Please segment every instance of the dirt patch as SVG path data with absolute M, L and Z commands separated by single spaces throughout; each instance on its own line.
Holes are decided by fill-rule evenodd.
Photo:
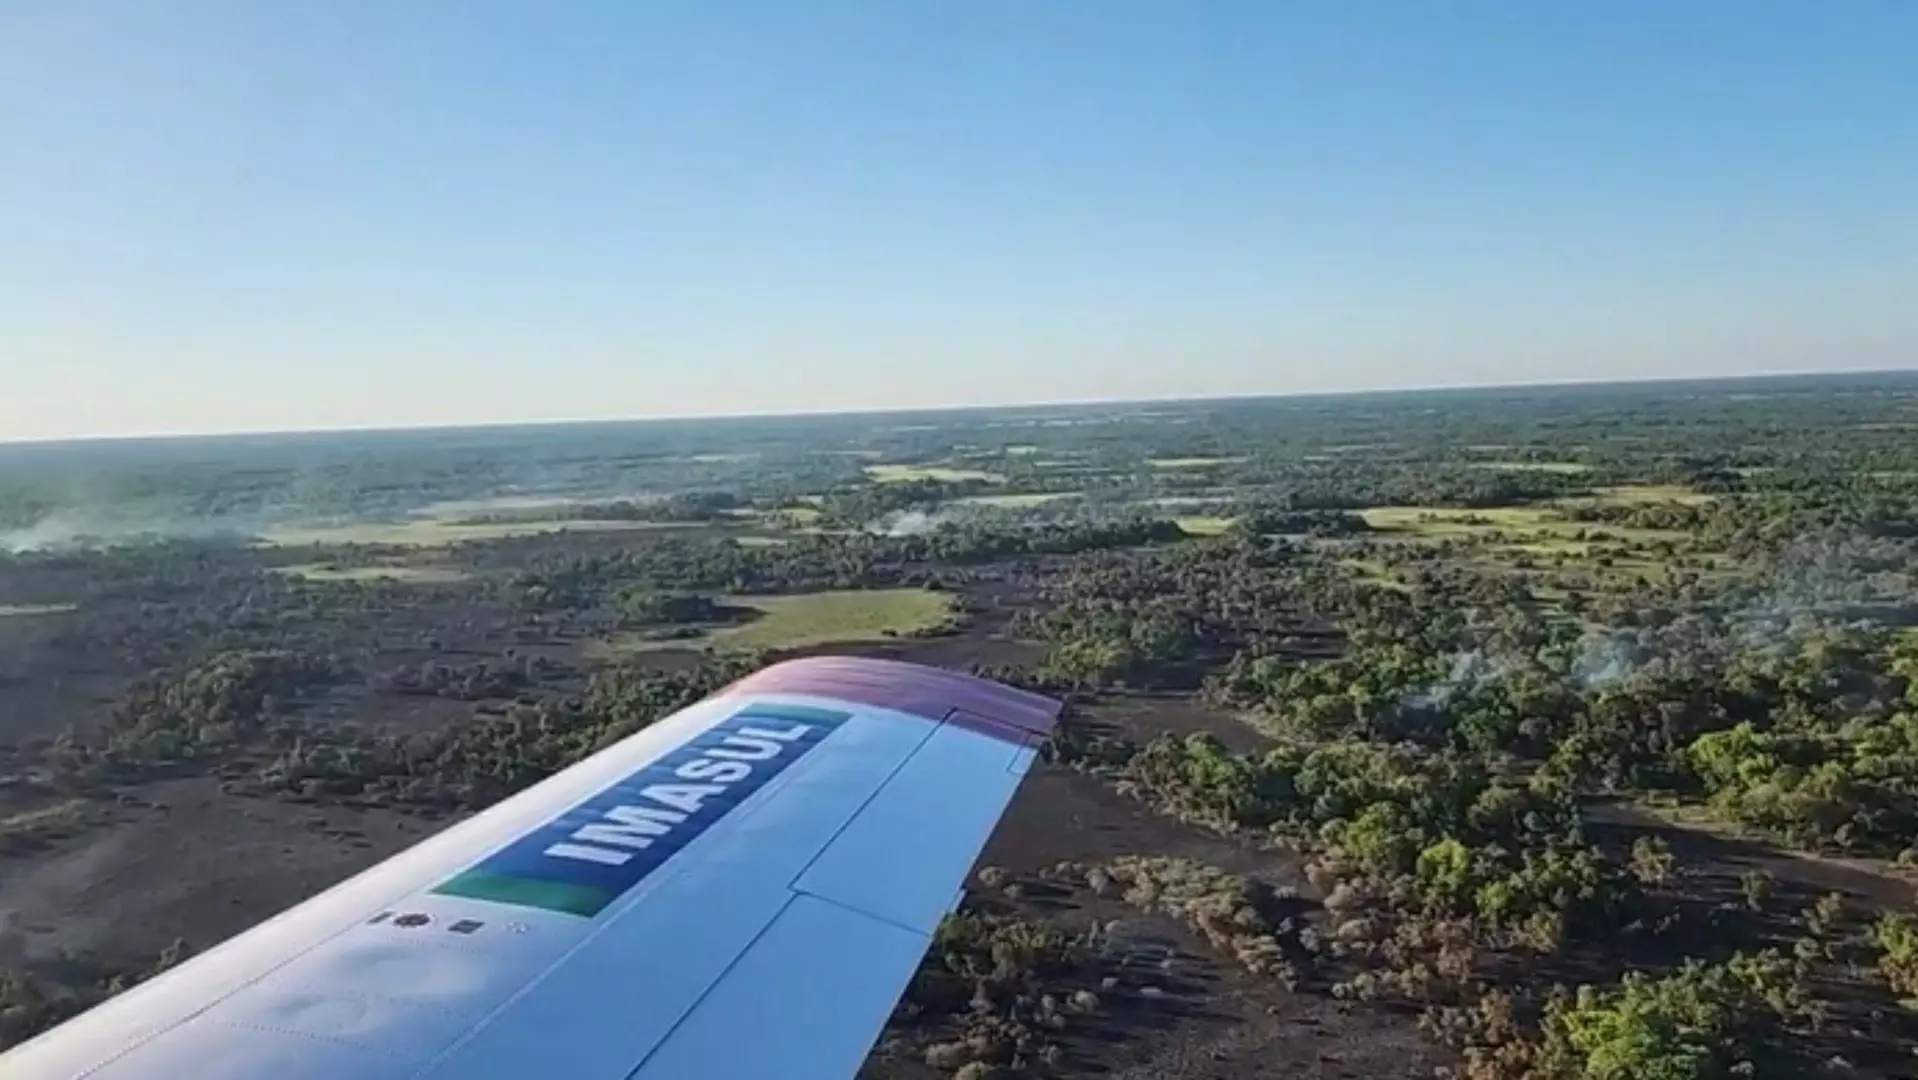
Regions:
M 1058 1036 L 1059 1056 L 1034 1075 L 1223 1078 L 1279 1074 L 1315 1077 L 1426 1076 L 1441 1058 L 1420 1039 L 1412 1019 L 1379 1006 L 1338 1003 L 1317 990 L 1288 991 L 1273 979 L 1251 974 L 1176 919 L 1138 909 L 1077 883 L 1045 880 L 1062 863 L 1099 864 L 1141 853 L 1186 858 L 1314 895 L 1293 855 L 1166 818 L 1090 774 L 1042 767 L 1029 777 L 983 858 L 1024 888 L 984 890 L 977 901 L 1022 919 L 1100 936 L 1112 950 L 1062 986 L 1101 998 Z M 211 775 L 157 780 L 90 797 L 100 816 L 72 835 L 0 859 L 0 965 L 42 972 L 71 952 L 106 963 L 142 964 L 180 937 L 196 950 L 210 947 L 435 832 L 446 822 L 399 812 L 234 795 Z M 465 579 L 425 589 L 386 582 L 289 582 L 252 551 L 233 556 L 231 590 L 297 590 L 282 619 L 249 628 L 263 646 L 322 653 L 338 662 L 339 680 L 280 707 L 288 721 L 323 729 L 351 725 L 389 732 L 422 732 L 469 721 L 478 712 L 506 707 L 513 694 L 475 699 L 429 693 L 395 674 L 543 659 L 553 667 L 519 696 L 578 695 L 594 668 L 586 648 L 611 626 L 602 611 L 528 612 L 500 587 L 510 544 L 530 551 L 601 551 L 613 538 L 583 535 L 522 538 L 448 555 Z M 196 591 L 183 601 L 202 606 L 160 624 L 144 604 L 105 593 L 70 614 L 0 622 L 0 777 L 8 773 L 6 743 L 28 761 L 27 743 L 70 726 L 97 726 L 137 677 L 164 664 L 195 660 L 246 607 L 217 607 L 219 597 Z M 940 581 L 965 599 L 963 625 L 939 636 L 817 644 L 780 655 L 838 652 L 895 657 L 957 670 L 1038 662 L 1044 649 L 1006 634 L 1011 611 L 1033 602 L 1024 568 L 941 568 Z M 1256 750 L 1264 739 L 1233 715 L 1176 694 L 1125 693 L 1085 702 L 1079 722 L 1131 740 L 1205 732 L 1240 750 Z M 925 1064 L 924 1046 L 942 1030 L 934 1019 L 895 1029 L 864 1075 L 885 1080 L 952 1075 Z M 649 667 L 684 667 L 702 659 L 698 649 L 668 647 L 643 654 Z M 53 796 L 25 789 L 1 793 L 0 810 L 30 810 Z M 202 626 L 204 638 L 178 632 Z
M 1299 856 L 1246 838 L 1226 836 L 1163 816 L 1098 777 L 1064 767 L 1044 766 L 1027 778 L 981 858 L 974 902 L 1072 930 L 1105 926 L 1113 972 L 1100 995 L 1108 1013 L 1095 1024 L 1076 1019 L 1057 1036 L 1062 1056 L 1052 1069 L 1036 1068 L 1035 1075 L 1128 1077 L 1134 1080 L 1234 1080 L 1275 1075 L 1325 1078 L 1428 1077 L 1450 1057 L 1419 1033 L 1414 1015 L 1382 1005 L 1340 1002 L 1315 989 L 1287 990 L 1272 976 L 1251 974 L 1175 918 L 1141 910 L 1059 873 L 1062 863 L 1095 868 L 1138 853 L 1187 859 L 1290 890 L 1303 906 L 1316 907 L 1316 890 L 1304 877 Z M 1140 741 L 1162 734 L 1208 733 L 1248 751 L 1266 741 L 1231 714 L 1177 694 L 1114 694 L 1081 705 L 1074 721 L 1098 733 Z M 861 1075 L 872 1080 L 919 1080 L 952 1075 L 926 1065 L 919 1053 L 942 1029 L 900 1023 Z
M 1278 1075 L 1327 1078 L 1426 1077 L 1448 1057 L 1420 1036 L 1413 1016 L 1381 1006 L 1340 1002 L 1313 991 L 1288 992 L 1271 978 L 1249 974 L 1173 918 L 1134 909 L 1119 899 L 1059 880 L 1050 872 L 1062 862 L 1097 866 L 1138 851 L 1181 857 L 1310 892 L 1296 858 L 1282 851 L 1267 851 L 1161 816 L 1090 775 L 1062 768 L 1041 768 L 1028 777 L 980 861 L 983 876 L 1008 882 L 996 890 L 974 886 L 985 901 L 1025 917 L 1075 929 L 1097 924 L 1110 928 L 1114 979 L 1101 994 L 1110 1012 L 1101 1023 L 1070 1025 L 1059 1038 L 1065 1057 L 1049 1075 L 1221 1080 Z M 927 1066 L 913 1053 L 932 1037 L 907 1029 L 891 1031 L 891 1041 L 860 1074 L 870 1080 L 914 1080 L 951 1075 Z M 1143 728 L 1149 702 L 1127 702 Z
M 41 855 L 0 860 L 0 965 L 51 962 L 65 950 L 131 963 L 144 960 L 181 937 L 197 950 L 207 948 L 409 846 L 440 828 L 442 823 L 392 812 L 337 806 L 311 806 L 228 795 L 209 777 L 155 783 L 128 795 L 117 810 L 118 824 Z
M 73 631 L 80 614 L 0 619 L 0 744 L 54 735 L 70 724 L 83 723 L 121 692 L 137 676 L 138 668 Z
M 1080 723 L 1094 733 L 1122 737 L 1141 743 L 1160 735 L 1183 737 L 1193 734 L 1209 734 L 1236 752 L 1255 752 L 1271 746 L 1271 740 L 1230 711 L 1213 707 L 1182 694 L 1140 693 L 1103 696 L 1081 707 L 1078 714 Z
M 1739 837 L 1721 828 L 1676 822 L 1644 808 L 1620 802 L 1600 802 L 1588 807 L 1586 819 L 1597 842 L 1621 851 L 1639 836 L 1654 836 L 1666 842 L 1683 865 L 1701 882 L 1707 895 L 1737 896 L 1739 875 L 1750 870 L 1770 874 L 1779 882 L 1782 901 L 1808 902 L 1824 892 L 1837 892 L 1888 910 L 1906 910 L 1918 903 L 1918 881 L 1912 880 L 1912 871 L 1881 860 L 1836 858 L 1784 850 L 1769 844 Z

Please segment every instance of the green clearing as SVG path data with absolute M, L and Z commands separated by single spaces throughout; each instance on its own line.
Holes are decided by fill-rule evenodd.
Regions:
M 717 630 L 712 636 L 715 647 L 743 650 L 783 649 L 838 642 L 871 640 L 933 630 L 953 620 L 954 598 L 948 594 L 913 588 L 870 590 L 845 590 L 783 596 L 734 597 L 730 602 L 755 608 L 765 614 L 748 624 Z
M 0 604 L 0 618 L 15 617 L 27 617 L 70 613 L 77 610 L 77 605 L 69 603 L 63 604 L 28 604 L 22 605 Z
M 1665 485 L 1643 484 L 1610 486 L 1594 488 L 1590 496 L 1559 500 L 1566 505 L 1634 505 L 1652 503 L 1677 503 L 1687 505 L 1703 505 L 1716 501 L 1716 496 L 1700 492 L 1683 485 Z
M 971 505 L 1012 509 L 1028 508 L 1040 506 L 1060 500 L 1078 498 L 1080 492 L 1047 492 L 995 495 L 969 496 L 957 501 L 961 503 Z
M 275 568 L 276 573 L 310 582 L 354 582 L 363 583 L 380 581 L 424 585 L 454 584 L 467 579 L 468 574 L 451 568 L 424 566 L 384 565 L 344 567 L 323 563 L 310 563 Z
M 563 520 L 486 523 L 458 523 L 434 520 L 318 526 L 292 526 L 268 530 L 259 537 L 264 546 L 297 547 L 301 546 L 382 545 L 431 548 L 472 541 L 485 541 L 562 532 L 617 532 L 692 527 L 698 523 L 681 523 L 567 519 Z
M 1198 515 L 1174 518 L 1174 521 L 1187 536 L 1201 537 L 1222 535 L 1230 529 L 1237 519 L 1231 517 Z
M 1679 540 L 1687 535 L 1681 530 L 1635 528 L 1567 520 L 1551 505 L 1474 509 L 1408 506 L 1376 507 L 1361 511 L 1361 515 L 1374 530 L 1407 534 L 1434 539 L 1488 535 L 1493 533 L 1524 534 L 1514 540 L 1553 544 L 1565 543 Z
M 15 853 L 35 850 L 47 844 L 80 833 L 99 821 L 104 812 L 86 800 L 74 798 L 47 807 L 0 816 L 0 853 Z
M 1171 470 L 1207 469 L 1245 461 L 1245 457 L 1196 457 L 1158 458 L 1147 459 L 1147 464 L 1153 468 Z
M 866 590 L 842 590 L 778 596 L 737 596 L 724 598 L 726 604 L 756 609 L 763 614 L 749 623 L 719 628 L 699 637 L 657 638 L 636 634 L 620 635 L 594 646 L 593 653 L 602 658 L 665 649 L 709 648 L 726 651 L 757 651 L 782 650 L 837 643 L 871 641 L 926 632 L 954 623 L 954 597 L 949 594 L 914 588 Z
M 874 481 L 880 483 L 891 483 L 917 481 L 933 481 L 951 483 L 979 482 L 992 483 L 1005 483 L 1005 475 L 976 469 L 956 468 L 944 466 L 925 466 L 901 464 L 875 464 L 864 466 L 866 473 Z
M 743 547 L 760 548 L 784 546 L 790 543 L 788 539 L 779 537 L 760 535 L 747 534 L 733 537 L 736 543 Z
M 1352 571 L 1357 582 L 1364 585 L 1402 592 L 1409 592 L 1409 587 L 1395 576 L 1389 568 L 1382 563 L 1372 560 L 1352 558 L 1338 560 L 1340 565 Z
M 1583 557 L 1590 552 L 1592 544 L 1577 541 L 1556 539 L 1550 540 L 1502 544 L 1493 549 L 1500 554 L 1527 555 L 1550 558 L 1562 555 L 1570 557 Z
M 1473 535 L 1495 530 L 1527 530 L 1559 526 L 1573 529 L 1567 522 L 1554 522 L 1550 509 L 1535 507 L 1513 507 L 1478 509 L 1410 506 L 1371 507 L 1360 514 L 1374 530 L 1409 532 L 1432 537 Z M 1481 518 L 1486 524 L 1476 523 Z
M 1591 466 L 1582 463 L 1563 461 L 1538 462 L 1530 461 L 1500 460 L 1502 461 L 1473 462 L 1471 467 L 1480 469 L 1513 472 L 1534 472 L 1564 475 L 1572 475 L 1590 472 Z
M 0 832 L 12 832 L 20 829 L 71 824 L 83 817 L 89 805 L 84 799 L 72 798 L 47 807 L 0 816 Z
M 1467 561 L 1486 572 L 1532 572 L 1593 575 L 1609 580 L 1635 576 L 1657 581 L 1669 575 L 1669 568 L 1655 552 L 1622 553 L 1620 545 L 1684 540 L 1683 531 L 1633 528 L 1567 521 L 1549 505 L 1471 510 L 1437 507 L 1380 507 L 1361 512 L 1372 528 L 1397 536 L 1401 543 L 1429 543 L 1453 540 L 1483 540 L 1492 542 Z
M 794 529 L 816 524 L 824 514 L 817 506 L 803 504 L 785 505 L 774 509 L 742 508 L 725 511 L 725 515 L 740 526 L 776 529 Z

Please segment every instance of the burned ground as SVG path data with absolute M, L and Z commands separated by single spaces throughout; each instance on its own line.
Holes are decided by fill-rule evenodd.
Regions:
M 948 923 L 864 1072 L 875 1080 L 945 1077 L 1458 1077 L 1569 1079 L 1616 1059 L 1613 1075 L 1912 1076 L 1913 865 L 1918 856 L 1918 642 L 1899 623 L 1918 596 L 1918 456 L 1888 424 L 1909 407 L 1911 387 L 1827 388 L 1822 414 L 1794 391 L 1667 400 L 1619 393 L 1400 406 L 1205 406 L 1178 423 L 1122 415 L 1059 428 L 1012 416 L 903 433 L 835 427 L 830 448 L 690 446 L 617 460 L 675 496 L 499 508 L 480 491 L 433 490 L 472 521 L 405 517 L 283 531 L 281 541 L 160 539 L 0 555 L 0 1042 L 20 1038 L 190 950 L 202 950 L 779 655 L 846 651 L 969 669 L 1068 698 L 1068 715 L 980 862 L 967 905 Z M 409 468 L 421 490 L 459 469 L 386 461 L 359 497 L 380 502 Z
M 108 593 L 91 596 L 76 611 L 0 621 L 17 674 L 0 688 L 11 725 L 13 773 L 0 795 L 5 814 L 16 817 L 65 807 L 71 828 L 10 846 L 0 857 L 1 962 L 55 980 L 143 964 L 177 940 L 200 951 L 415 842 L 455 817 L 347 800 L 254 794 L 211 772 L 165 767 L 75 790 L 41 767 L 37 750 L 60 731 L 94 732 L 143 677 L 152 653 L 123 651 L 116 644 L 152 625 L 153 614 Z M 1023 787 L 982 863 L 1009 876 L 981 898 L 1006 915 L 1076 930 L 1099 926 L 1112 951 L 1059 990 L 1095 993 L 1101 1004 L 1076 1018 L 1051 1068 L 1057 1075 L 1235 1077 L 1251 1064 L 1306 1076 L 1424 1075 L 1440 1057 L 1404 1012 L 1282 991 L 1235 966 L 1174 918 L 1137 910 L 1075 882 L 1044 881 L 1062 864 L 1096 866 L 1141 852 L 1174 855 L 1283 883 L 1301 883 L 1296 856 L 1254 848 L 1160 815 L 1095 775 L 1042 765 Z M 444 728 L 528 698 L 579 696 L 594 665 L 584 646 L 611 618 L 575 611 L 556 621 L 501 605 L 485 586 L 298 586 L 282 594 L 292 613 L 248 637 L 254 647 L 300 649 L 320 644 L 345 667 L 342 676 L 288 708 L 285 722 L 316 731 L 344 726 L 406 733 Z M 959 668 L 1031 664 L 1045 649 L 1007 636 L 1007 621 L 1030 598 L 1017 573 L 984 576 L 968 570 L 967 621 L 957 632 L 934 638 L 816 646 L 807 652 L 858 652 Z M 1113 694 L 1084 708 L 1082 722 L 1133 740 L 1206 730 L 1247 749 L 1262 739 L 1230 715 L 1182 693 Z M 394 673 L 532 659 L 548 663 L 540 678 L 499 697 L 438 694 L 394 685 Z M 930 1017 L 890 1035 L 870 1070 L 875 1077 L 948 1075 L 923 1064 L 924 1048 L 942 1021 Z M 168 651 L 184 657 L 213 650 L 230 635 L 190 610 L 169 626 Z M 663 671 L 698 664 L 700 653 L 667 647 L 637 658 Z

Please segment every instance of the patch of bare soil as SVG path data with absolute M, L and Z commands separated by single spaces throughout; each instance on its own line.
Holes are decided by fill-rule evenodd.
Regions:
M 1683 864 L 1697 869 L 1703 877 L 1730 880 L 1730 890 L 1736 892 L 1738 874 L 1752 869 L 1773 875 L 1785 888 L 1812 895 L 1833 890 L 1890 910 L 1907 909 L 1918 903 L 1918 885 L 1913 870 L 1881 859 L 1849 858 L 1783 850 L 1765 842 L 1742 837 L 1732 828 L 1711 823 L 1680 821 L 1640 806 L 1615 801 L 1595 804 L 1587 808 L 1587 819 L 1598 839 L 1627 844 L 1639 835 L 1656 836 L 1670 845 Z
M 83 953 L 110 961 L 140 964 L 178 938 L 199 950 L 207 948 L 309 897 L 436 831 L 443 823 L 387 811 L 339 806 L 312 806 L 227 795 L 213 778 L 192 778 L 153 783 L 132 794 L 115 810 L 118 823 L 33 855 L 0 860 L 0 965 L 32 966 L 58 960 L 63 952 Z
M 977 900 L 995 912 L 1096 937 L 1103 943 L 1096 964 L 1066 977 L 1061 989 L 1097 997 L 1063 1028 L 1053 1060 L 1034 1064 L 1033 1075 L 1191 1078 L 1428 1076 L 1441 1058 L 1417 1033 L 1413 1018 L 1378 1006 L 1336 1002 L 1316 987 L 1290 992 L 1272 977 L 1252 974 L 1174 917 L 1142 910 L 1057 875 L 1061 862 L 1096 866 L 1129 855 L 1176 856 L 1314 895 L 1292 855 L 1167 819 L 1089 775 L 1041 766 L 1029 777 L 981 863 L 1003 873 Z M 109 964 L 141 965 L 177 939 L 204 950 L 419 840 L 446 823 L 395 811 L 236 796 L 210 776 L 175 776 L 89 799 L 100 812 L 84 830 L 0 858 L 0 965 L 44 969 L 75 953 Z M 575 692 L 590 666 L 583 653 L 591 626 L 531 619 L 469 589 L 394 593 L 350 606 L 329 600 L 261 635 L 260 647 L 319 648 L 358 673 L 300 708 L 302 722 L 416 731 L 458 722 L 489 703 L 381 690 L 381 675 L 403 667 L 539 654 L 566 667 L 535 693 Z M 164 639 L 191 653 L 197 639 L 151 634 L 143 610 L 128 606 L 0 625 L 0 743 L 15 744 L 96 721 L 155 658 L 125 643 Z M 952 668 L 1034 662 L 1041 650 L 1004 635 L 1012 586 L 987 580 L 967 589 L 974 611 L 959 634 L 821 649 L 895 657 Z M 1238 749 L 1255 749 L 1261 737 L 1231 715 L 1177 695 L 1111 695 L 1085 706 L 1085 722 L 1132 740 L 1205 730 Z M 925 1062 L 925 1047 L 949 1020 L 929 1014 L 894 1027 L 865 1074 L 877 1080 L 905 1080 L 954 1074 Z M 28 785 L 6 796 L 8 811 L 36 808 L 55 797 Z M 692 659 L 664 649 L 649 659 L 668 665 Z
M 138 671 L 105 648 L 91 645 L 78 631 L 85 617 L 75 611 L 52 614 L 0 618 L 0 742 L 12 743 L 55 734 L 67 725 L 96 714 L 134 678 Z
M 1028 777 L 981 859 L 981 877 L 1002 882 L 999 888 L 978 888 L 974 903 L 1074 932 L 1097 926 L 1107 933 L 1097 1015 L 1074 1018 L 1053 1037 L 1060 1049 L 1056 1062 L 1030 1064 L 1032 1075 L 1168 1080 L 1240 1080 L 1255 1077 L 1364 1078 L 1427 1077 L 1450 1057 L 1418 1033 L 1415 1016 L 1386 1006 L 1335 1001 L 1319 987 L 1288 991 L 1271 975 L 1253 975 L 1180 922 L 1059 877 L 1061 863 L 1097 867 L 1135 853 L 1185 858 L 1294 891 L 1301 911 L 1318 908 L 1297 857 L 1172 820 L 1120 793 L 1097 777 L 1062 768 L 1041 767 Z M 1140 740 L 1158 733 L 1207 731 L 1250 748 L 1260 738 L 1228 715 L 1183 698 L 1126 695 L 1092 704 L 1081 720 L 1109 733 Z M 925 1080 L 955 1073 L 926 1064 L 925 1053 L 953 1034 L 957 1019 L 922 1017 L 897 1021 L 861 1076 L 873 1080 Z
M 1236 753 L 1258 752 L 1269 747 L 1272 741 L 1231 711 L 1208 705 L 1187 694 L 1133 692 L 1105 696 L 1081 708 L 1078 717 L 1089 733 L 1118 736 L 1136 742 L 1145 742 L 1159 735 L 1182 737 L 1193 734 L 1211 735 Z

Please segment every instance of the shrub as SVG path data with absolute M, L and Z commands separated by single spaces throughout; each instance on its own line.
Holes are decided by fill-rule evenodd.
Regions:
M 1878 967 L 1887 983 L 1895 992 L 1908 997 L 1918 997 L 1918 916 L 1904 913 L 1892 913 L 1883 917 L 1876 926 L 1874 936 L 1881 953 Z

